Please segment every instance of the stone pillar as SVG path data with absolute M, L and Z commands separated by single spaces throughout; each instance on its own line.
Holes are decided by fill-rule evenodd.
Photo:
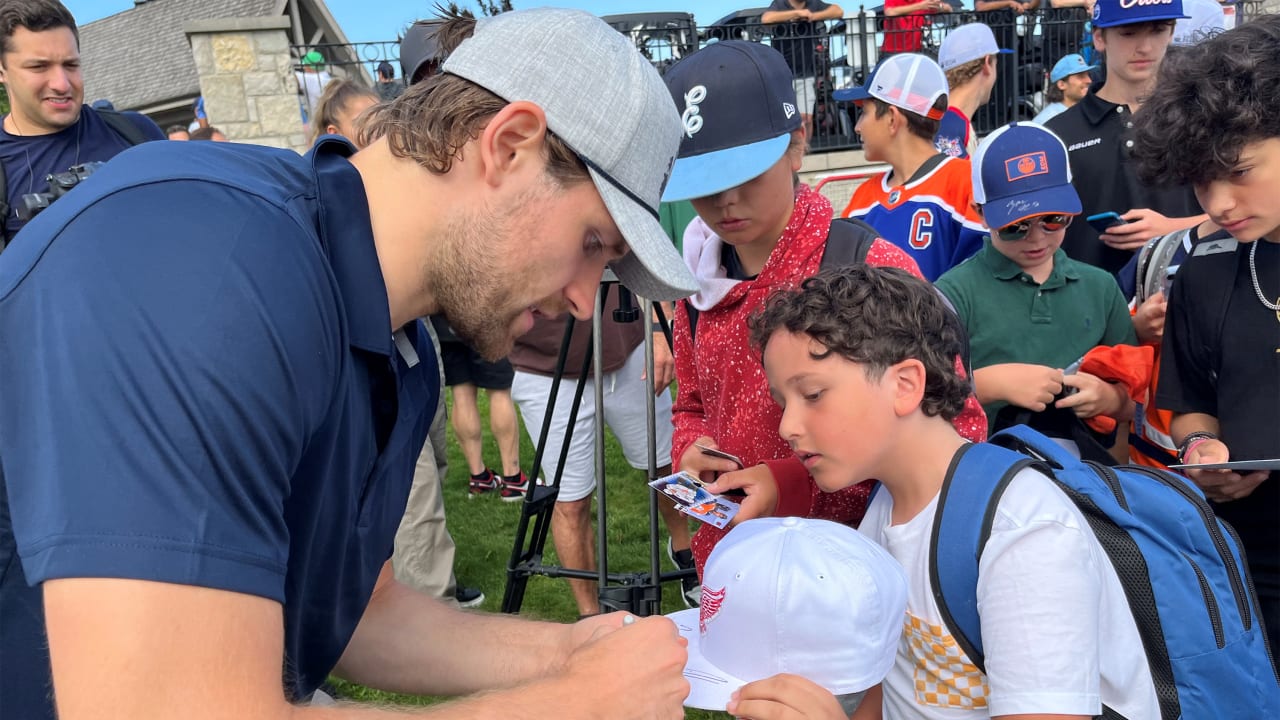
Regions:
M 184 29 L 191 46 L 208 117 L 211 123 L 221 130 L 233 141 L 287 148 L 303 153 L 307 148 L 307 138 L 301 116 L 298 92 L 288 38 L 289 17 L 282 16 L 198 20 L 185 23 Z

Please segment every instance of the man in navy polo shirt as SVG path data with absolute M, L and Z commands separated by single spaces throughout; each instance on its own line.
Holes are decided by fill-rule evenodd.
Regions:
M 387 560 L 440 389 L 434 352 L 417 317 L 438 313 L 486 356 L 503 355 L 539 314 L 588 317 L 606 263 L 638 294 L 661 300 L 688 295 L 696 285 L 657 220 L 659 199 L 679 143 L 680 119 L 657 73 L 621 35 L 585 12 L 539 9 L 472 21 L 452 19 L 444 32 L 456 44 L 439 74 L 384 107 L 366 128 L 372 142 L 360 153 L 336 138 L 321 143 L 304 159 L 285 151 L 226 144 L 150 144 L 121 157 L 35 219 L 0 262 L 0 709 L 11 718 L 172 718 L 403 717 L 403 712 L 353 706 L 317 710 L 306 703 L 329 672 L 380 689 L 419 694 L 491 693 L 422 713 L 440 717 L 678 717 L 688 685 L 681 676 L 686 652 L 670 621 L 601 616 L 568 626 L 462 613 L 396 583 Z

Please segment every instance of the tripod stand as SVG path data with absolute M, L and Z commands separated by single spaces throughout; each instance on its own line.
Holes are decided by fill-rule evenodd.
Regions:
M 671 330 L 661 308 L 642 298 L 640 310 L 635 308 L 629 291 L 607 271 L 596 298 L 592 321 L 591 340 L 579 373 L 554 478 L 546 486 L 531 482 L 521 509 L 513 549 L 507 568 L 507 581 L 501 611 L 514 614 L 520 610 L 529 578 L 535 575 L 597 581 L 601 611 L 624 610 L 640 616 L 660 613 L 662 583 L 682 580 L 694 571 L 675 570 L 664 573 L 660 570 L 657 496 L 649 489 L 649 532 L 650 566 L 648 571 L 610 572 L 608 562 L 603 406 L 603 310 L 611 285 L 617 285 L 619 308 L 613 312 L 616 322 L 632 322 L 655 313 L 670 346 Z M 594 571 L 543 564 L 543 554 L 578 413 L 590 370 L 598 417 L 595 429 L 596 525 L 597 567 Z M 541 474 L 556 402 L 562 384 L 575 322 L 568 318 L 535 451 L 532 474 L 535 479 Z M 648 480 L 657 478 L 653 340 L 652 333 L 645 332 L 645 343 Z

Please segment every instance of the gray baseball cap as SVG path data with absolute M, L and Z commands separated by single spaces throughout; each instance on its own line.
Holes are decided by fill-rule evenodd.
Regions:
M 659 203 L 680 146 L 682 124 L 674 102 L 656 70 L 624 36 L 593 15 L 577 10 L 539 8 L 505 13 L 478 20 L 473 36 L 459 44 L 443 63 L 442 70 L 471 81 L 510 102 L 529 101 L 544 109 L 549 129 L 575 151 L 587 167 L 594 184 L 631 251 L 611 266 L 623 284 L 639 295 L 654 300 L 674 300 L 695 293 L 698 284 L 659 222 Z

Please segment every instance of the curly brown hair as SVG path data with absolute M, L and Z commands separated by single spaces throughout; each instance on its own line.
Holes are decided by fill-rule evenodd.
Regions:
M 1266 15 L 1165 57 L 1154 90 L 1136 114 L 1133 154 L 1140 176 L 1148 183 L 1162 185 L 1203 184 L 1226 176 L 1236 166 L 1245 144 L 1280 136 L 1280 15 Z
M 466 143 L 478 137 L 493 116 L 509 103 L 505 100 L 471 81 L 446 73 L 438 73 L 415 83 L 393 101 L 371 108 L 364 117 L 357 144 L 364 147 L 385 136 L 392 156 L 412 159 L 433 172 L 446 174 Z M 574 151 L 549 130 L 544 148 L 548 162 L 547 173 L 564 187 L 589 180 L 587 169 Z M 445 57 L 474 32 L 475 19 L 448 14 L 434 35 L 440 46 L 441 57 Z
M 877 381 L 890 366 L 908 359 L 917 359 L 925 366 L 926 384 L 920 408 L 927 415 L 953 420 L 963 408 L 971 390 L 970 383 L 957 372 L 955 359 L 962 351 L 964 343 L 958 321 L 932 286 L 902 269 L 859 264 L 825 270 L 803 282 L 799 288 L 781 290 L 771 295 L 764 308 L 747 321 L 753 346 L 762 354 L 771 337 L 779 331 L 808 335 L 824 347 L 826 352 L 812 354 L 813 359 L 823 359 L 835 354 L 863 366 L 869 379 Z

